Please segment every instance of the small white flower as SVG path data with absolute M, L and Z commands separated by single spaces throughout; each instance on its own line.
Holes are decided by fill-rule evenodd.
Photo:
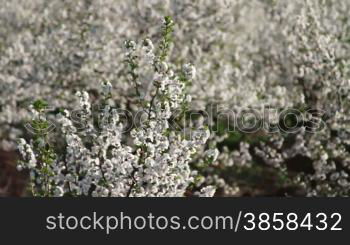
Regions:
M 205 153 L 208 159 L 209 158 L 212 162 L 216 161 L 217 157 L 218 159 L 219 153 L 218 149 L 214 148 L 216 149 L 210 149 L 205 152 Z
M 203 188 L 199 191 L 201 192 L 197 194 L 199 197 L 213 197 L 216 191 L 216 188 L 213 186 L 207 186 Z
M 196 71 L 195 67 L 191 64 L 187 63 L 189 64 L 185 64 L 183 67 L 183 70 L 186 77 L 186 79 L 191 80 L 193 80 L 194 79 L 196 75 Z
M 57 197 L 62 197 L 64 195 L 64 191 L 62 187 L 60 186 L 56 186 L 54 192 L 54 196 Z

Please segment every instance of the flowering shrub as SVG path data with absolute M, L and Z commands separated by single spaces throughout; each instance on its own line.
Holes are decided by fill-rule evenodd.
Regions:
M 146 117 L 141 126 L 133 128 L 130 133 L 131 139 L 131 144 L 123 143 L 123 124 L 120 120 L 117 108 L 113 108 L 109 102 L 113 86 L 107 81 L 103 82 L 102 99 L 98 116 L 100 128 L 96 129 L 90 119 L 94 117 L 89 100 L 89 94 L 85 91 L 75 93 L 79 100 L 80 117 L 87 121 L 81 133 L 72 119 L 69 111 L 65 110 L 59 116 L 60 127 L 64 142 L 64 146 L 60 155 L 56 154 L 47 140 L 46 132 L 39 129 L 49 129 L 47 121 L 41 114 L 46 105 L 40 101 L 34 102 L 34 108 L 37 113 L 37 118 L 32 121 L 32 128 L 37 129 L 36 139 L 29 145 L 24 139 L 20 140 L 19 149 L 24 159 L 18 168 L 28 168 L 31 172 L 33 194 L 43 196 L 83 195 L 88 196 L 116 197 L 121 196 L 183 196 L 189 186 L 197 175 L 190 168 L 189 163 L 198 149 L 206 143 L 210 134 L 209 129 L 203 128 L 194 129 L 189 136 L 172 128 L 168 122 L 175 110 L 182 108 L 188 100 L 185 93 L 186 86 L 195 76 L 195 68 L 189 64 L 184 64 L 182 75 L 176 75 L 165 60 L 168 54 L 173 23 L 170 17 L 165 17 L 163 26 L 163 38 L 160 44 L 159 54 L 155 54 L 153 43 L 150 39 L 145 39 L 140 47 L 133 41 L 126 41 L 126 60 L 130 69 L 130 78 L 135 85 L 135 89 L 140 97 L 141 77 L 138 73 L 140 66 L 143 61 L 142 71 L 148 71 L 149 79 L 153 80 L 151 100 L 147 101 L 144 97 L 139 103 Z M 206 187 L 200 191 L 200 195 L 209 196 L 216 190 L 211 187 Z M 211 160 L 215 160 L 217 154 L 210 153 Z
M 348 14 L 350 7 L 349 1 L 299 0 L 294 1 L 280 0 L 259 1 L 231 0 L 203 0 L 97 1 L 83 0 L 73 1 L 15 0 L 5 2 L 0 8 L 0 41 L 0 134 L 1 148 L 7 150 L 15 149 L 17 139 L 21 138 L 18 148 L 23 158 L 18 168 L 31 169 L 32 190 L 35 195 L 158 196 L 211 195 L 216 188 L 216 195 L 265 195 L 348 196 L 350 191 L 349 162 L 349 36 L 350 26 Z M 158 31 L 159 21 L 169 15 L 174 19 L 164 19 L 162 32 Z M 139 44 L 128 40 L 123 48 L 123 42 L 127 39 L 142 40 Z M 158 46 L 151 41 L 159 40 Z

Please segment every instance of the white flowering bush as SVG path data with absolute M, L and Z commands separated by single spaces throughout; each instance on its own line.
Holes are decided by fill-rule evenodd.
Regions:
M 0 2 L 0 148 L 9 151 L 17 148 L 23 157 L 18 169 L 30 169 L 32 193 L 42 196 L 78 195 L 99 196 L 173 196 L 194 195 L 209 196 L 215 193 L 220 196 L 263 195 L 348 196 L 350 191 L 349 162 L 349 46 L 350 24 L 348 16 L 350 2 L 331 0 L 251 0 L 153 0 L 147 1 L 81 0 L 73 1 L 16 0 Z M 163 30 L 159 33 L 159 24 L 164 16 L 172 16 L 174 23 L 168 19 L 163 24 Z
M 189 164 L 198 150 L 205 144 L 210 135 L 209 129 L 205 128 L 192 129 L 189 136 L 181 131 L 177 131 L 169 125 L 169 121 L 175 110 L 183 108 L 187 104 L 186 86 L 195 76 L 195 68 L 189 64 L 185 64 L 181 75 L 176 75 L 165 60 L 168 54 L 171 37 L 173 23 L 170 17 L 165 17 L 163 25 L 163 33 L 158 54 L 156 54 L 151 39 L 145 39 L 140 46 L 133 41 L 126 41 L 126 58 L 130 71 L 130 82 L 134 82 L 136 93 L 140 96 L 143 75 L 147 76 L 152 82 L 152 93 L 150 99 L 139 97 L 141 112 L 146 116 L 140 126 L 134 126 L 130 133 L 130 142 L 124 142 L 124 125 L 120 120 L 117 108 L 113 108 L 110 104 L 112 85 L 108 81 L 103 82 L 102 99 L 98 115 L 94 115 L 87 91 L 75 93 L 79 100 L 79 117 L 84 121 L 84 127 L 78 128 L 69 111 L 65 110 L 60 113 L 58 120 L 64 143 L 61 153 L 55 153 L 55 148 L 50 145 L 47 134 L 48 124 L 47 120 L 43 117 L 42 112 L 46 107 L 45 103 L 38 101 L 33 104 L 38 116 L 31 123 L 32 128 L 37 132 L 36 139 L 29 144 L 22 138 L 19 143 L 19 148 L 24 160 L 18 167 L 30 169 L 33 194 L 41 196 L 100 196 L 104 197 L 155 196 L 184 196 L 187 189 L 194 181 L 197 174 L 191 170 Z M 215 188 L 208 186 L 200 191 L 199 195 L 210 196 L 214 194 Z M 98 129 L 94 123 L 94 116 L 98 117 Z M 139 74 L 140 68 L 148 74 Z M 215 161 L 216 156 L 209 156 Z

